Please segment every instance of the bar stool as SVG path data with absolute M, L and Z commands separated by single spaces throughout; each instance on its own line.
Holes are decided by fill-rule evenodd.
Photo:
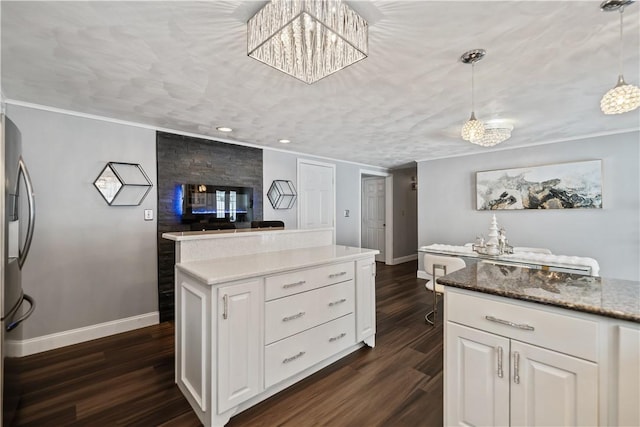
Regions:
M 437 283 L 437 278 L 465 267 L 466 265 L 463 259 L 451 256 L 442 256 L 431 254 L 424 254 L 424 268 L 429 279 L 425 285 L 427 290 L 433 292 L 433 309 L 425 315 L 425 321 L 431 325 L 435 325 L 435 319 L 437 312 L 437 294 L 444 294 L 444 286 Z M 431 315 L 433 315 L 433 320 L 429 320 Z M 436 272 L 443 273 L 437 276 Z

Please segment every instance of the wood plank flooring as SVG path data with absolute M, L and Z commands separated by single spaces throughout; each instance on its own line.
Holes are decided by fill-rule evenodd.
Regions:
M 376 280 L 377 324 L 376 348 L 365 347 L 265 401 L 233 417 L 227 426 L 442 426 L 442 411 L 442 324 L 440 320 L 435 328 L 425 324 L 424 316 L 431 301 L 424 288 L 424 280 L 416 279 L 417 262 L 411 262 L 389 267 L 378 263 Z M 118 425 L 188 427 L 201 425 L 174 383 L 174 355 L 173 324 L 166 322 L 159 325 L 59 349 L 23 358 L 24 370 L 24 391 L 16 422 L 16 426 L 114 426 Z

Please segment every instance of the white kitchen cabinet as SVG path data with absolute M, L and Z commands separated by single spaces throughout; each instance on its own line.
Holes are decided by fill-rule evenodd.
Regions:
M 447 288 L 445 316 L 447 320 L 445 334 L 445 425 L 485 426 L 498 425 L 530 426 L 555 425 L 599 425 L 599 387 L 598 352 L 589 345 L 584 345 L 584 341 L 598 342 L 598 323 L 593 320 L 561 314 L 535 308 L 519 302 Z
M 218 411 L 223 412 L 258 394 L 262 389 L 262 361 L 260 349 L 261 345 L 260 327 L 261 323 L 260 317 L 262 302 L 260 293 L 262 282 L 261 278 L 241 283 L 218 288 L 218 349 Z
M 510 356 L 511 366 L 511 396 L 510 400 L 511 416 L 511 426 L 598 426 L 598 364 L 553 351 L 512 340 Z
M 447 326 L 446 352 L 447 356 L 445 363 L 447 375 L 445 387 L 446 421 L 445 425 L 468 426 L 500 426 L 509 425 L 509 339 L 497 335 L 449 322 Z
M 611 402 L 610 414 L 611 418 L 610 425 L 627 426 L 640 426 L 640 325 L 628 322 L 617 322 L 610 327 L 612 337 L 611 345 L 613 349 L 611 373 L 612 380 L 610 395 L 614 397 Z
M 363 341 L 371 347 L 375 346 L 376 319 L 375 288 L 376 265 L 374 259 L 365 259 L 356 261 L 356 293 L 357 317 L 356 322 L 357 334 L 356 338 L 358 342 Z
M 288 263 L 274 268 L 275 255 L 269 254 L 255 254 L 246 258 L 246 262 L 234 259 L 239 264 L 266 266 L 264 270 L 255 269 L 250 273 L 223 270 L 231 263 L 223 261 L 199 261 L 189 264 L 179 264 L 176 270 L 176 382 L 204 426 L 223 426 L 235 414 L 252 406 L 336 361 L 366 344 L 373 346 L 375 334 L 375 252 L 358 248 L 332 247 L 330 252 L 344 255 L 327 258 L 327 249 L 310 249 L 279 253 L 279 258 Z M 324 260 L 308 265 L 315 253 L 324 256 Z M 303 265 L 290 261 L 299 258 Z M 233 279 L 219 280 L 217 275 Z

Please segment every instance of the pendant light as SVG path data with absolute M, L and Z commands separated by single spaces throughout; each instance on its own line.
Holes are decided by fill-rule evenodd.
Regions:
M 615 87 L 608 91 L 602 98 L 600 104 L 601 109 L 604 114 L 619 114 L 635 110 L 640 106 L 640 88 L 634 85 L 628 84 L 625 82 L 622 71 L 623 55 L 623 17 L 624 7 L 633 3 L 633 0 L 606 0 L 600 4 L 601 10 L 606 12 L 619 11 L 620 15 L 620 41 L 619 64 L 619 72 L 618 81 Z
M 460 58 L 461 62 L 472 65 L 471 103 L 472 109 L 470 118 L 463 126 L 461 134 L 463 139 L 470 142 L 475 143 L 482 140 L 485 130 L 484 122 L 476 119 L 474 109 L 474 67 L 476 62 L 484 58 L 486 51 L 483 49 L 475 49 L 464 53 Z

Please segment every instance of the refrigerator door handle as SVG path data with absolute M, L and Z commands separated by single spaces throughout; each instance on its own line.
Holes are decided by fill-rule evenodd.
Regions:
M 19 318 L 9 323 L 6 327 L 6 331 L 8 332 L 14 329 L 21 323 L 27 319 L 31 316 L 35 309 L 35 302 L 32 297 L 24 293 L 22 301 L 27 301 L 30 305 L 30 309 Z
M 18 162 L 18 180 L 16 185 L 19 185 L 21 174 L 24 178 L 27 195 L 29 210 L 29 219 L 24 247 L 18 249 L 18 263 L 20 270 L 23 266 L 31 246 L 35 223 L 35 202 L 32 182 L 24 161 L 21 156 Z

